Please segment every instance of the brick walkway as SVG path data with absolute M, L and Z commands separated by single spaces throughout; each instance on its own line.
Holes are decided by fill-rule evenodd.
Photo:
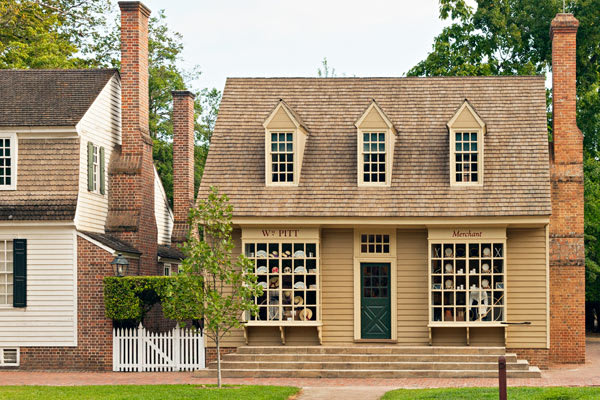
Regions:
M 322 397 L 304 397 L 311 392 L 316 394 L 330 392 L 324 388 L 331 387 L 339 395 L 347 390 L 350 396 L 344 399 L 350 400 L 355 397 L 364 400 L 368 400 L 368 396 L 358 394 L 371 392 L 372 397 L 389 389 L 398 388 L 466 387 L 474 387 L 497 386 L 497 379 L 434 379 L 430 378 L 384 379 L 284 379 L 276 378 L 236 379 L 230 378 L 223 381 L 227 384 L 288 385 L 304 388 L 305 396 L 300 398 L 317 398 Z M 191 373 L 184 372 L 154 373 L 115 373 L 111 372 L 101 373 L 84 372 L 0 371 L 0 385 L 81 385 L 134 384 L 138 385 L 151 384 L 195 384 L 214 383 L 214 379 L 194 378 Z M 512 386 L 600 386 L 600 338 L 590 338 L 587 342 L 587 363 L 583 365 L 554 365 L 549 371 L 543 371 L 542 379 L 509 379 L 508 384 Z

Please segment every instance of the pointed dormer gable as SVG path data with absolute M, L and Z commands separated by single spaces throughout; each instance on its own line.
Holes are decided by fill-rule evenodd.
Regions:
M 486 131 L 486 124 L 476 112 L 466 98 L 452 118 L 448 121 L 447 125 L 450 137 L 449 143 L 450 171 L 450 185 L 457 187 L 482 186 L 484 175 L 484 139 Z
M 374 99 L 372 99 L 370 104 L 360 117 L 355 123 L 357 130 L 357 184 L 364 187 L 375 186 L 391 186 L 391 181 L 395 140 L 398 132 L 391 121 Z
M 265 186 L 297 186 L 299 182 L 304 152 L 309 132 L 306 126 L 298 114 L 281 99 L 263 123 L 265 130 Z

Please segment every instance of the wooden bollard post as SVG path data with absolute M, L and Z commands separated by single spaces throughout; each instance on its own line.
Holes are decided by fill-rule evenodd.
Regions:
M 499 382 L 499 400 L 507 400 L 507 389 L 506 366 L 506 360 L 504 356 L 500 356 L 498 360 Z

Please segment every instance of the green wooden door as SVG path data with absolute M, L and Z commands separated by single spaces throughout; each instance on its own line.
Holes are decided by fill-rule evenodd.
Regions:
M 361 263 L 361 338 L 366 339 L 391 339 L 391 316 L 390 267 L 390 263 Z

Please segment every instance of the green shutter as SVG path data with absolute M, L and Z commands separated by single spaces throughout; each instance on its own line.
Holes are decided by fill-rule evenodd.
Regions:
M 105 193 L 105 152 L 104 147 L 100 147 L 99 150 L 99 160 L 100 172 L 99 170 L 100 178 L 100 194 L 104 195 Z
M 88 191 L 93 191 L 93 143 L 89 142 L 88 143 L 87 150 L 88 172 Z
M 26 251 L 27 243 L 26 239 L 14 239 L 13 242 L 13 306 L 20 308 L 26 307 L 27 287 L 27 249 Z

